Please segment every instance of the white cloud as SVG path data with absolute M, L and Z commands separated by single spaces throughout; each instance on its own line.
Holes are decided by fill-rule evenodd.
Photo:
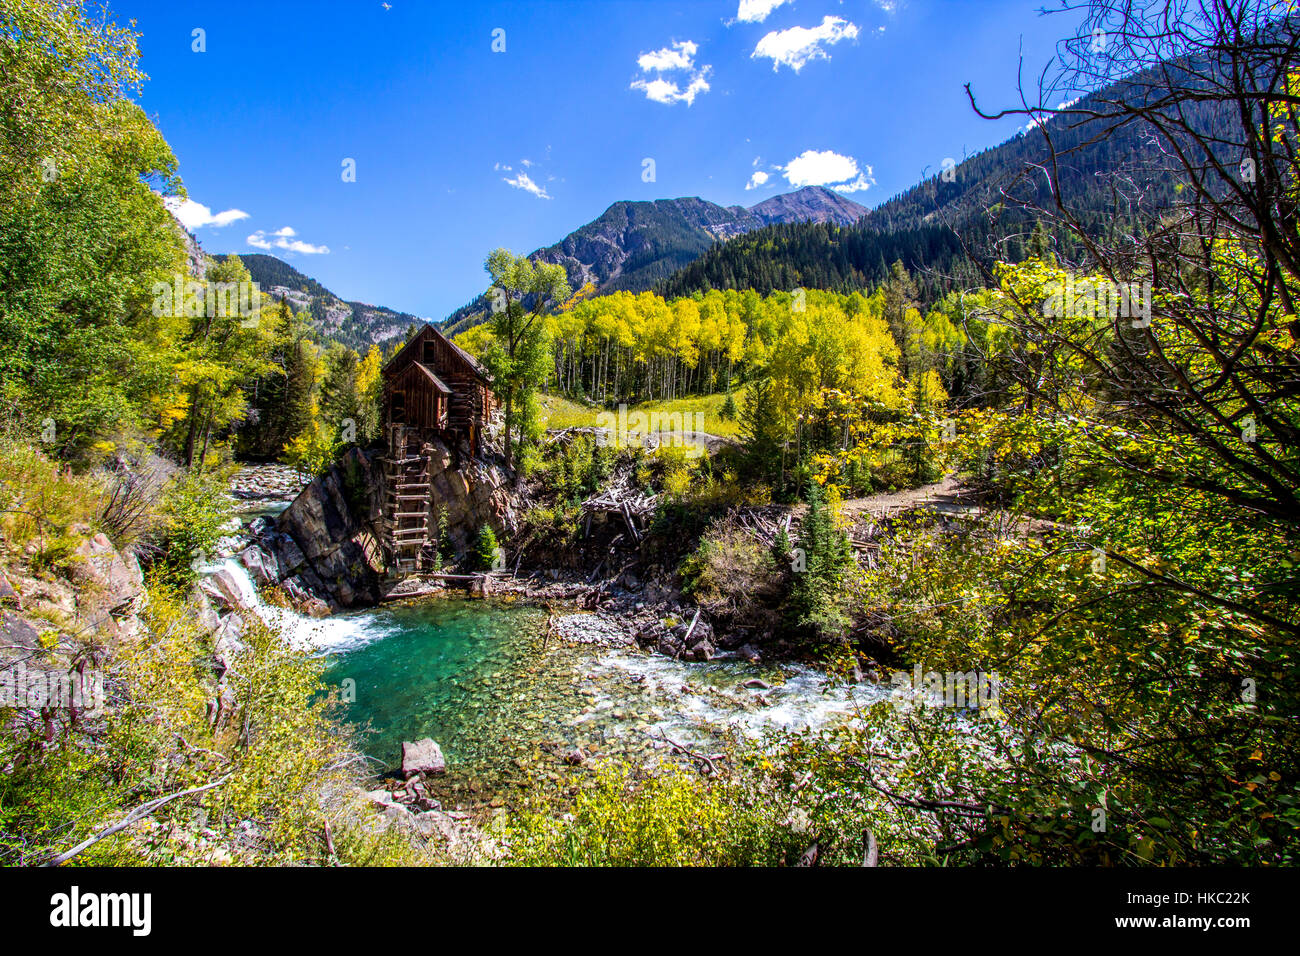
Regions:
M 1057 114 L 1053 111 L 1035 116 L 1031 116 L 1029 123 L 1022 129 L 1025 131 L 1031 131 L 1040 126 L 1044 125 L 1053 118 Z M 1058 103 L 1056 111 L 1066 110 L 1079 102 L 1080 97 L 1077 97 Z
M 690 41 L 672 42 L 671 46 L 639 56 L 637 63 L 641 70 L 647 72 L 655 71 L 660 72 L 675 70 L 692 70 L 694 66 L 694 57 L 698 50 L 698 45 Z
M 551 197 L 543 187 L 534 182 L 530 176 L 523 172 L 519 172 L 515 178 L 504 178 L 503 181 L 514 188 L 526 191 L 541 199 L 550 199 Z
M 668 105 L 684 102 L 690 107 L 698 95 L 709 91 L 710 87 L 707 78 L 712 68 L 709 64 L 696 67 L 695 60 L 699 45 L 690 41 L 675 41 L 668 47 L 641 55 L 638 59 L 638 66 L 644 75 L 632 81 L 628 88 L 644 92 L 648 100 Z M 666 72 L 679 72 L 687 74 L 681 81 L 666 79 L 661 75 Z
M 747 191 L 757 188 L 767 183 L 770 177 L 768 173 L 759 169 L 753 173 L 749 181 L 745 187 Z
M 257 230 L 246 238 L 246 242 L 250 247 L 266 250 L 276 248 L 288 251 L 311 255 L 316 254 L 327 254 L 331 251 L 327 246 L 310 244 L 301 240 L 290 238 L 297 235 L 296 231 L 290 227 L 286 226 L 271 233 L 269 238 L 265 230 Z
M 298 240 L 290 242 L 281 239 L 276 242 L 277 247 L 305 254 L 328 254 L 330 250 L 325 245 L 314 245 Z
M 674 82 L 659 78 L 652 80 L 637 79 L 629 87 L 645 92 L 647 99 L 667 105 L 671 105 L 677 102 L 685 102 L 688 106 L 692 104 L 697 95 L 711 89 L 703 72 L 694 77 L 684 91 Z
M 736 20 L 745 23 L 761 23 L 777 8 L 793 0 L 740 0 Z
M 778 166 L 789 183 L 797 188 L 812 185 L 822 185 L 839 192 L 849 193 L 866 190 L 875 184 L 872 167 L 865 165 L 862 169 L 854 158 L 830 151 L 806 150 L 783 167 Z
M 216 228 L 223 227 L 240 220 L 248 218 L 250 214 L 238 209 L 229 209 L 214 215 L 209 207 L 189 199 L 181 199 L 177 197 L 164 197 L 163 201 L 166 206 L 187 230 L 193 231 L 198 228 L 210 226 Z
M 772 59 L 774 72 L 783 64 L 788 66 L 797 73 L 809 62 L 816 59 L 830 59 L 825 47 L 847 39 L 856 39 L 860 31 L 858 26 L 841 18 L 827 15 L 819 26 L 814 28 L 796 27 L 768 33 L 759 41 L 750 58 L 766 57 Z

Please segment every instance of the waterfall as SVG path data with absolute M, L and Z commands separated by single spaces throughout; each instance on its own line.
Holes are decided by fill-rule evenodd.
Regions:
M 224 572 L 235 584 L 241 606 L 256 613 L 268 626 L 277 631 L 293 646 L 323 654 L 339 653 L 379 640 L 391 633 L 393 628 L 380 623 L 371 612 L 359 611 L 317 619 L 303 615 L 294 610 L 270 605 L 262 600 L 245 567 L 236 558 L 226 558 L 204 569 L 204 573 Z

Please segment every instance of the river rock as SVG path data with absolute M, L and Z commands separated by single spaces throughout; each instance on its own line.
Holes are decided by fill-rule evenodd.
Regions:
M 273 559 L 269 559 L 257 546 L 250 546 L 240 553 L 240 561 L 248 571 L 252 579 L 259 585 L 265 585 L 274 583 L 278 576 L 273 570 L 275 566 Z M 268 559 L 272 570 L 267 570 Z
M 331 606 L 318 598 L 309 598 L 302 605 L 302 612 L 310 617 L 318 619 L 328 617 L 332 612 Z
M 681 641 L 669 632 L 662 635 L 659 640 L 656 648 L 659 653 L 674 658 L 680 656 L 684 649 Z
M 415 742 L 402 742 L 402 773 L 408 779 L 417 774 L 440 774 L 446 772 L 446 762 L 438 744 L 429 737 Z
M 702 640 L 692 646 L 684 655 L 687 659 L 697 661 L 708 661 L 712 659 L 715 653 L 715 649 L 709 640 Z
M 220 605 L 228 609 L 248 610 L 246 603 L 236 578 L 228 569 L 223 567 L 202 579 L 200 586 L 206 594 Z

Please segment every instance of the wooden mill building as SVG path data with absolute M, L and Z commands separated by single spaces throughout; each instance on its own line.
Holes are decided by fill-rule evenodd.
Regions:
M 383 368 L 382 402 L 386 433 L 396 424 L 419 433 L 421 438 L 440 437 L 454 445 L 464 439 L 473 454 L 479 453 L 484 427 L 494 408 L 490 374 L 473 356 L 452 342 L 431 324 L 426 324 Z
M 427 569 L 432 560 L 434 507 L 430 461 L 424 446 L 433 438 L 443 439 L 456 453 L 463 444 L 473 456 L 480 453 L 484 429 L 495 407 L 490 375 L 476 359 L 430 324 L 426 324 L 383 368 L 382 401 L 384 428 L 388 441 L 388 454 L 385 460 L 384 557 L 390 571 L 400 574 Z

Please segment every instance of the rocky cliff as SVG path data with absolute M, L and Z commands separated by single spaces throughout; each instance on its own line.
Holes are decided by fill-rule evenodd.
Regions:
M 273 524 L 264 518 L 252 525 L 253 541 L 240 553 L 240 559 L 258 585 L 278 585 L 298 606 L 315 615 L 377 603 L 381 596 L 384 572 L 379 544 L 379 520 L 383 504 L 382 452 L 364 452 L 356 448 L 307 486 Z M 448 541 L 443 544 L 459 557 L 470 549 L 482 525 L 488 524 L 500 535 L 514 533 L 516 518 L 508 474 L 497 456 L 473 457 L 466 447 L 453 448 L 436 439 L 425 448 L 430 460 L 432 495 L 430 527 L 436 527 L 439 510 L 446 514 Z

